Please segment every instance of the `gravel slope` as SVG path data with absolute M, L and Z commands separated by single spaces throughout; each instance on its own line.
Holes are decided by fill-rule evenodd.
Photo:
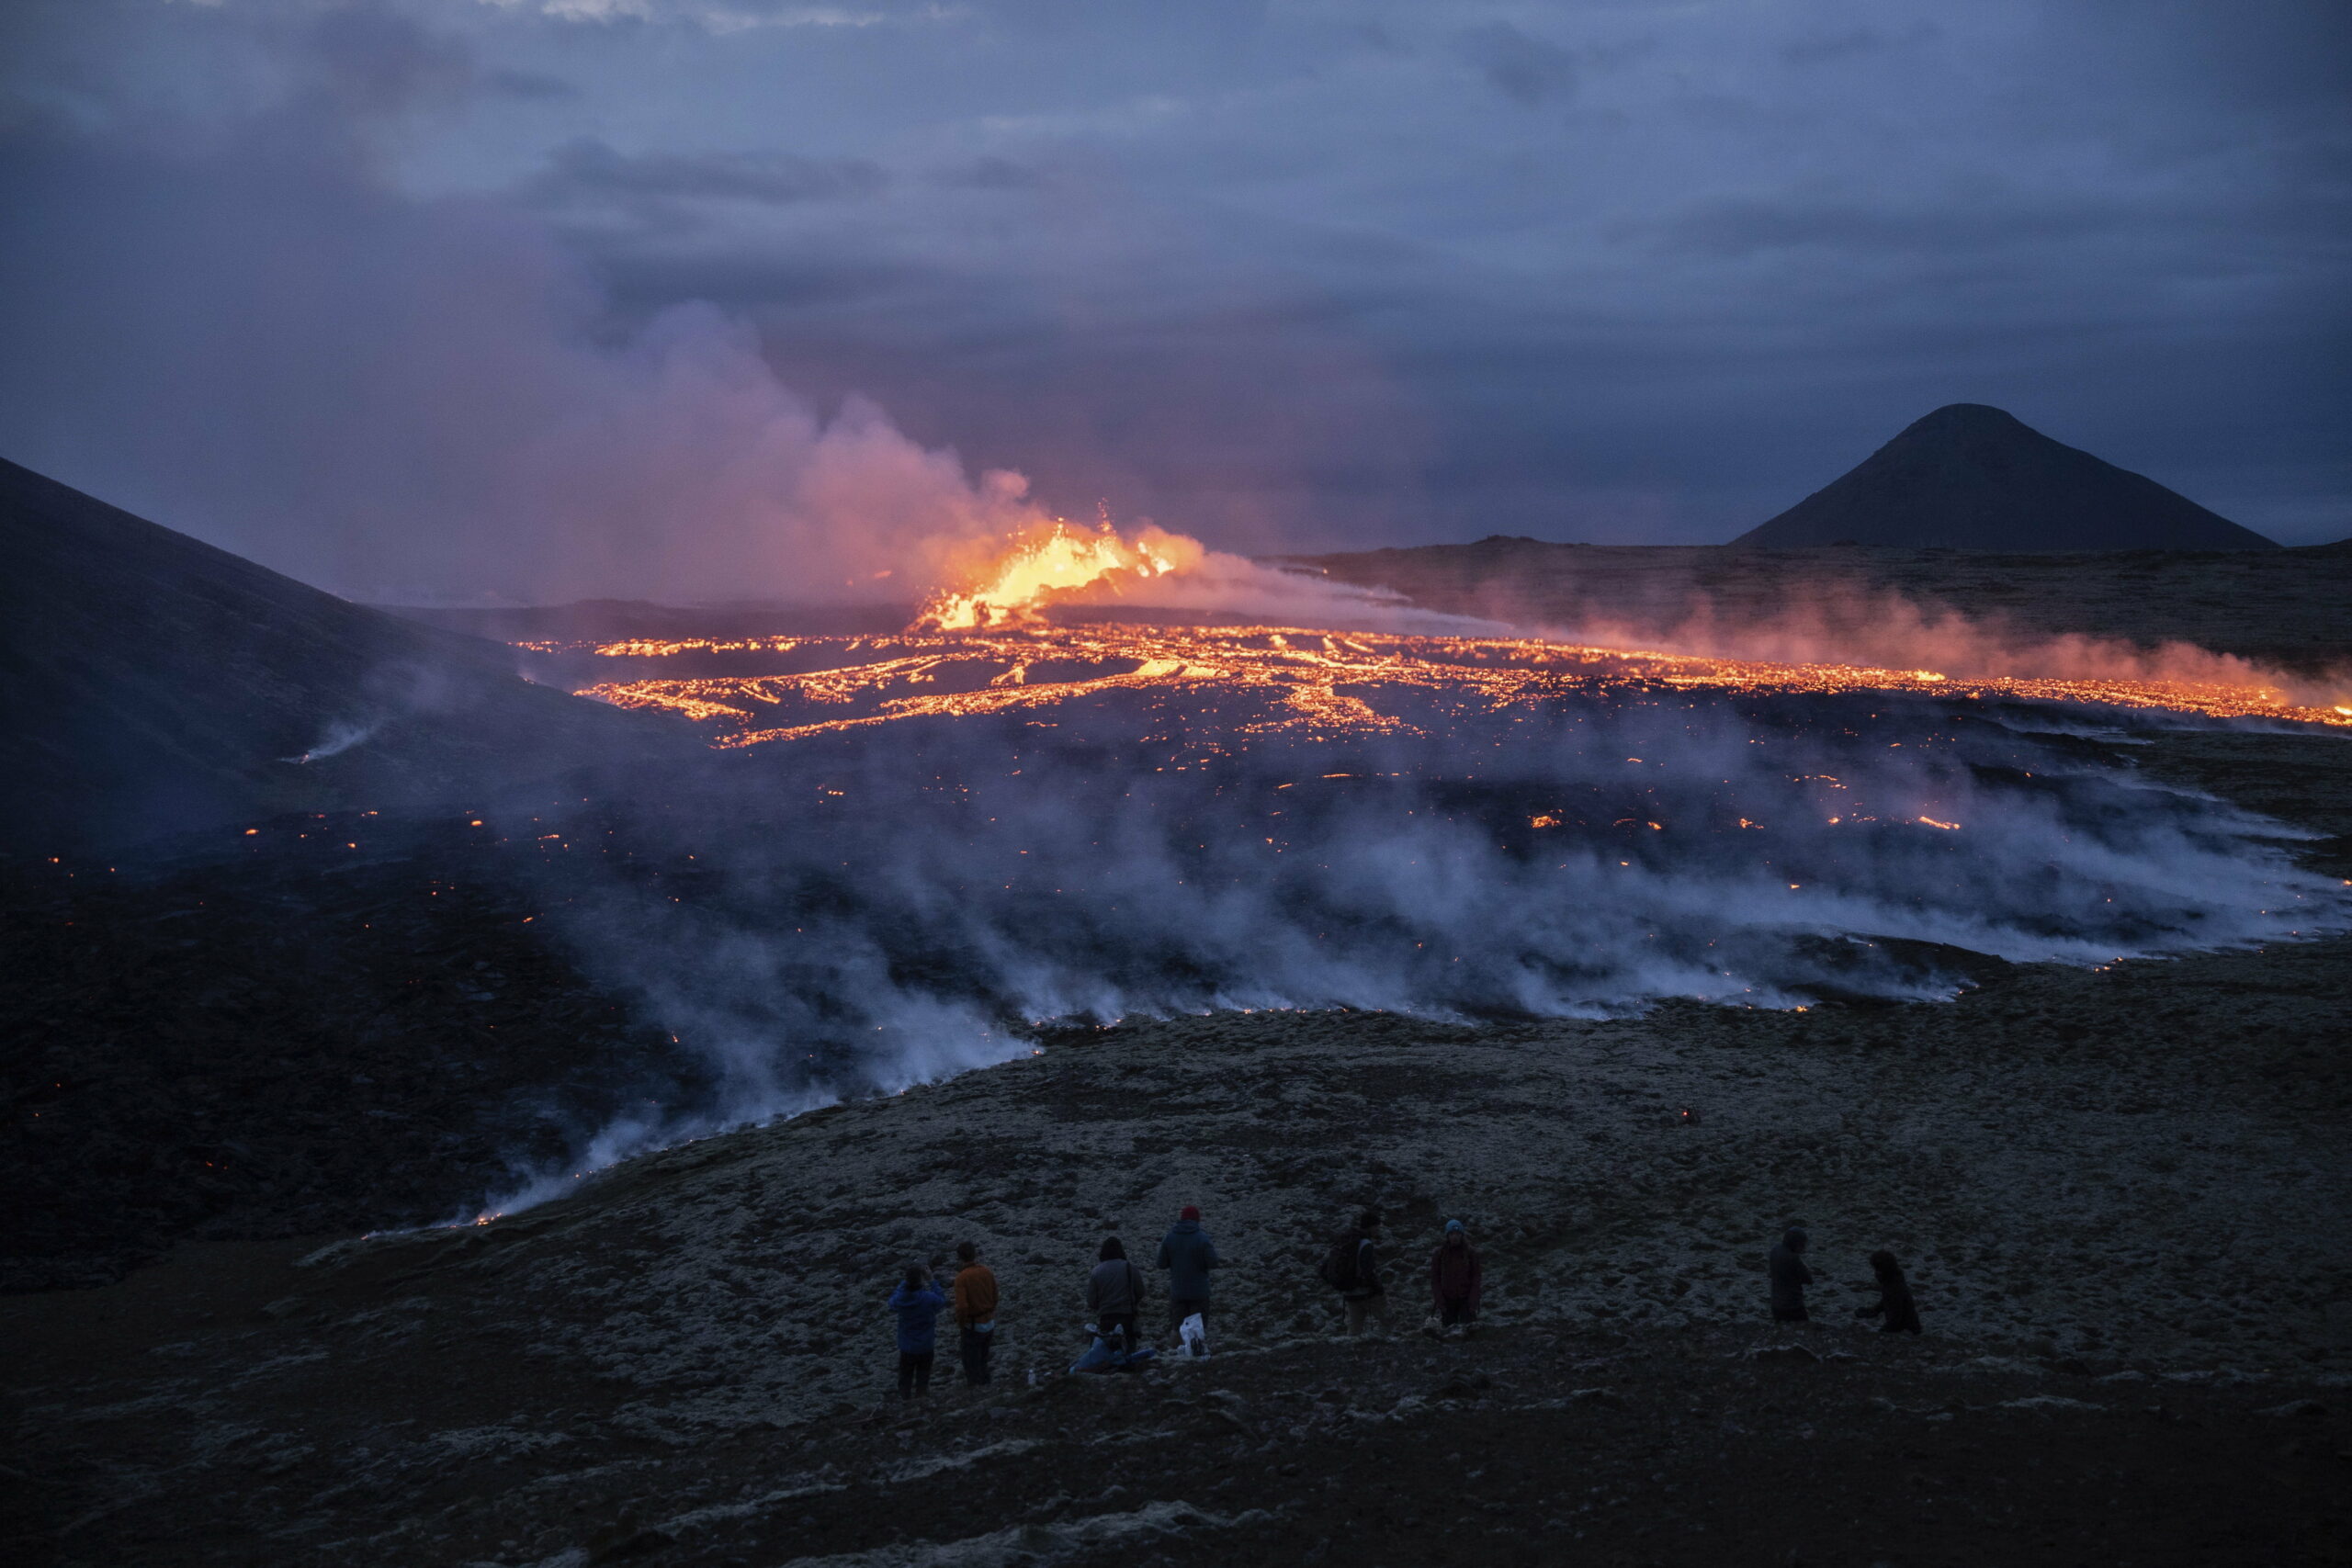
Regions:
M 1671 1007 L 1641 1021 L 1472 1028 L 1363 1014 L 1222 1015 L 1054 1036 L 1024 1062 L 653 1156 L 584 1182 L 577 1196 L 488 1226 L 307 1247 L 212 1244 L 109 1288 L 0 1303 L 12 1359 L 10 1489 L 27 1534 L 58 1561 L 670 1562 L 1106 1561 L 1492 1560 L 1577 1540 L 1600 1562 L 2320 1562 L 2342 1537 L 2338 1416 L 2352 1355 L 2352 1086 L 2343 941 L 2086 970 L 1992 967 L 1956 1002 L 1779 1013 Z M 1147 1243 L 1182 1201 L 1199 1202 L 1231 1266 L 1218 1280 L 1212 1366 L 1068 1387 L 1085 1267 L 1106 1231 Z M 884 1294 L 895 1268 L 970 1237 L 985 1247 L 1006 1290 L 1002 1390 L 912 1427 L 893 1424 Z M 1443 1216 L 1467 1216 L 1488 1252 L 1489 1327 L 1467 1346 L 1422 1339 L 1410 1260 L 1400 1266 L 1395 1343 L 1342 1347 L 1313 1261 L 1350 1206 L 1383 1204 L 1403 1253 L 1424 1256 Z M 2249 738 L 2154 748 L 2152 768 L 2211 772 L 2246 745 L 2293 773 L 2311 832 L 2338 831 L 2346 807 L 2332 739 Z M 1749 1358 L 1783 1341 L 1763 1321 L 1762 1247 L 1793 1216 L 1815 1235 L 1816 1360 Z M 1847 1317 L 1867 1250 L 1884 1244 L 1911 1264 L 1928 1337 L 1884 1344 Z

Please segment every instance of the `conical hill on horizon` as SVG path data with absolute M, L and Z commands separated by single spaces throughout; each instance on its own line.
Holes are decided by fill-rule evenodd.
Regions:
M 145 839 L 284 812 L 475 803 L 518 782 L 665 743 L 671 727 L 522 680 L 510 649 L 360 606 L 110 505 L 17 465 L 0 459 L 0 724 L 13 764 L 0 773 L 0 847 L 42 853 L 120 846 Z
M 1782 548 L 1838 545 L 2022 552 L 2135 550 L 2270 550 L 2278 543 L 2219 515 L 2165 486 L 2041 434 L 2000 408 L 1955 402 L 1924 415 L 1832 483 L 1730 542 L 1736 547 Z

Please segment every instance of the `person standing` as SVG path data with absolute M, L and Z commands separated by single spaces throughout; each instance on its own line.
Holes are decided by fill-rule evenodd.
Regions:
M 1361 1337 L 1369 1320 L 1376 1315 L 1385 1322 L 1385 1291 L 1377 1272 L 1376 1243 L 1382 1217 L 1377 1211 L 1367 1210 L 1358 1215 L 1355 1224 L 1335 1240 L 1322 1268 L 1326 1282 L 1340 1291 L 1345 1307 L 1348 1333 Z
M 1144 1293 L 1143 1278 L 1127 1258 L 1118 1236 L 1106 1237 L 1099 1249 L 1098 1261 L 1089 1276 L 1086 1293 L 1088 1309 L 1094 1314 L 1097 1330 L 1107 1345 L 1114 1343 L 1114 1335 L 1118 1337 L 1114 1348 L 1132 1350 L 1137 1348 L 1136 1317 Z
M 922 1265 L 910 1263 L 887 1303 L 897 1318 L 896 1342 L 899 1352 L 898 1383 L 900 1398 L 905 1401 L 927 1393 L 935 1353 L 936 1319 L 938 1312 L 947 1304 L 947 1297 L 933 1284 L 931 1270 Z
M 1882 1249 L 1871 1253 L 1868 1260 L 1872 1269 L 1880 1299 L 1875 1304 L 1857 1308 L 1857 1316 L 1882 1316 L 1882 1333 L 1907 1332 L 1916 1336 L 1923 1332 L 1914 1299 L 1897 1258 L 1889 1251 Z
M 1213 1241 L 1202 1227 L 1200 1208 L 1187 1204 L 1180 1212 L 1180 1217 L 1159 1244 L 1156 1266 L 1169 1272 L 1170 1324 L 1171 1331 L 1179 1330 L 1186 1318 L 1195 1313 L 1205 1314 L 1210 1295 L 1210 1271 L 1221 1263 Z
M 1447 1222 L 1442 1241 L 1430 1258 L 1430 1281 L 1442 1328 L 1470 1325 L 1476 1323 L 1482 1292 L 1482 1261 L 1476 1249 L 1469 1243 L 1464 1223 L 1457 1219 Z
M 1802 1257 L 1808 1242 L 1804 1230 L 1792 1225 L 1768 1254 L 1772 1318 L 1778 1322 L 1803 1322 L 1808 1319 L 1804 1289 L 1814 1280 Z
M 993 1341 L 999 1291 L 992 1270 L 978 1261 L 978 1247 L 968 1239 L 957 1245 L 956 1253 L 961 1266 L 953 1281 L 951 1297 L 959 1336 L 960 1357 L 967 1384 L 975 1386 L 989 1382 L 989 1355 Z

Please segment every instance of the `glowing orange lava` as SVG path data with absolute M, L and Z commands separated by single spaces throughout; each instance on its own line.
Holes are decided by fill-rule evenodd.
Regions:
M 1205 552 L 1195 540 L 1146 525 L 1129 541 L 1106 523 L 1091 532 L 1058 519 L 1029 533 L 974 574 L 970 587 L 936 593 L 922 608 L 914 630 L 950 631 L 1001 627 L 1034 621 L 1039 609 L 1057 596 L 1080 589 L 1102 588 L 1115 593 L 1122 587 L 1197 566 Z
M 670 709 L 712 728 L 717 747 L 753 746 L 913 718 L 1023 712 L 1046 723 L 1057 707 L 1122 692 L 1183 700 L 1187 740 L 1215 749 L 1255 734 L 1321 739 L 1417 730 L 1385 697 L 1410 689 L 1457 706 L 1496 713 L 1573 695 L 1655 702 L 1698 691 L 1739 694 L 1887 693 L 1962 701 L 2009 699 L 2352 727 L 2341 709 L 2290 705 L 2280 692 L 2246 687 L 2013 677 L 1978 679 L 1839 664 L 1778 664 L 1573 646 L 1533 639 L 1411 636 L 1267 626 L 1057 626 L 1037 619 L 1004 629 L 949 636 L 924 627 L 894 637 L 613 642 L 574 646 L 613 658 L 652 660 L 705 653 L 769 653 L 799 667 L 792 672 L 602 682 L 582 693 L 623 706 Z

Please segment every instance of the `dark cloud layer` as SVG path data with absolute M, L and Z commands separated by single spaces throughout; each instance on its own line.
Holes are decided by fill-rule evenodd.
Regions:
M 1553 99 L 1564 99 L 1574 91 L 1577 81 L 1576 59 L 1567 50 L 1529 34 L 1508 22 L 1496 22 L 1465 29 L 1456 40 L 1464 57 L 1482 73 L 1489 84 L 1508 97 L 1530 108 Z
M 751 0 L 20 0 L 0 28 L 0 451 L 317 580 L 359 592 L 850 592 L 925 531 L 987 527 L 1029 504 L 982 469 L 1019 469 L 1052 507 L 1141 514 L 1238 548 L 1388 543 L 1503 532 L 1607 540 L 1725 538 L 1815 489 L 1931 405 L 1985 400 L 2290 542 L 2352 534 L 2347 310 L 2352 281 L 2352 23 L 2328 4 L 2086 0 L 1682 5 L 797 5 Z

